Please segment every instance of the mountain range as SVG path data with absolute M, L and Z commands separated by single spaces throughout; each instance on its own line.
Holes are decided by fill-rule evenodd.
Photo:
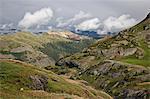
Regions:
M 1 51 L 0 58 L 7 59 L 15 59 L 23 61 L 39 66 L 48 66 L 49 64 L 53 65 L 57 59 L 58 60 L 61 57 L 80 51 L 94 42 L 94 39 L 88 37 L 82 36 L 69 32 L 50 32 L 39 34 L 35 34 L 28 32 L 16 32 L 18 33 L 9 34 L 5 34 L 0 36 L 1 41 L 0 44 L 1 48 L 0 53 Z
M 145 19 L 136 25 L 128 29 L 124 30 L 113 36 L 109 35 L 97 40 L 89 37 L 90 35 L 95 36 L 95 33 L 86 31 L 80 31 L 86 36 L 66 31 L 61 32 L 51 31 L 45 33 L 39 34 L 35 34 L 27 32 L 19 32 L 11 34 L 4 34 L 0 35 L 0 90 L 0 94 L 2 98 L 7 99 L 11 98 L 12 99 L 20 98 L 23 99 L 33 98 L 38 99 L 48 98 L 53 99 L 115 99 L 149 99 L 150 85 L 150 12 Z

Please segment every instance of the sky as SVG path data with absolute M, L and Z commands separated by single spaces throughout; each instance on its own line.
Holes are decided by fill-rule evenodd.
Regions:
M 150 0 L 0 0 L 0 24 L 1 28 L 10 27 L 31 28 L 42 28 L 42 26 L 47 26 L 48 30 L 54 27 L 61 28 L 65 28 L 69 29 L 71 28 L 83 30 L 96 30 L 94 29 L 101 31 L 103 27 L 106 31 L 116 31 L 123 28 L 126 28 L 135 24 L 144 18 L 149 11 L 150 13 L 150 8 L 149 3 L 150 5 Z

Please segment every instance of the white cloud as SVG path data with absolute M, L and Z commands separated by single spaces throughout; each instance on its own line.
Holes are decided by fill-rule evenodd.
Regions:
M 29 12 L 26 13 L 23 19 L 19 22 L 18 26 L 21 28 L 26 29 L 33 27 L 40 27 L 40 25 L 44 25 L 49 23 L 49 22 L 53 16 L 53 12 L 51 8 L 45 8 L 41 9 L 33 13 L 33 14 Z
M 91 19 L 84 21 L 81 23 L 75 26 L 76 28 L 76 30 L 83 30 L 81 31 L 90 30 L 95 30 L 99 28 L 101 24 L 99 19 L 98 18 L 94 18 L 92 19 Z
M 97 34 L 102 35 L 107 35 L 109 33 L 107 31 L 103 30 L 99 30 L 101 29 L 97 30 Z
M 5 29 L 7 26 L 7 24 L 4 24 L 0 26 L 0 29 Z
M 82 19 L 87 19 L 92 17 L 91 14 L 83 12 L 84 11 L 80 11 L 80 12 L 74 15 L 75 16 L 67 20 L 65 20 L 61 17 L 60 17 L 56 19 L 58 23 L 57 26 L 57 27 L 61 27 L 61 28 L 69 26 L 73 26 L 75 24 L 79 21 L 84 20 Z
M 104 30 L 110 32 L 117 32 L 124 29 L 128 28 L 136 24 L 137 22 L 135 19 L 130 17 L 130 15 L 123 15 L 117 18 L 115 17 L 110 17 L 103 22 L 104 26 Z
M 77 25 L 75 25 L 76 30 L 81 30 L 83 31 L 88 30 L 92 30 L 97 31 L 98 34 L 107 34 L 109 32 L 118 32 L 122 30 L 130 27 L 135 25 L 137 22 L 135 19 L 130 17 L 130 15 L 121 15 L 121 16 L 117 18 L 118 17 L 112 17 L 112 16 L 108 18 L 102 22 L 99 22 L 101 21 L 97 18 L 95 18 L 84 21 Z
M 79 12 L 79 13 L 75 15 L 72 19 L 74 21 L 85 18 L 89 18 L 93 16 L 92 15 L 88 13 L 86 13 L 82 11 Z
M 67 19 L 62 18 L 64 17 L 58 17 L 54 18 L 57 20 L 52 20 L 53 14 L 53 12 L 51 8 L 44 8 L 37 11 L 33 13 L 33 14 L 29 12 L 26 13 L 23 19 L 19 22 L 18 26 L 24 29 L 29 29 L 27 28 L 36 27 L 34 28 L 39 29 L 44 26 L 48 29 L 56 28 L 56 29 L 60 28 L 67 29 L 71 30 L 70 29 L 80 30 L 84 31 L 89 30 L 97 31 L 98 34 L 105 34 L 109 32 L 118 32 L 122 30 L 130 27 L 136 24 L 138 22 L 135 19 L 130 17 L 130 15 L 122 15 L 118 17 L 112 17 L 112 16 L 107 18 L 107 19 L 102 22 L 100 22 L 99 18 L 93 17 L 91 14 L 81 11 L 73 16 L 74 17 Z M 52 26 L 48 25 L 51 23 L 49 22 L 53 22 Z M 6 27 L 5 25 L 2 27 Z
M 11 24 L 2 24 L 0 25 L 0 29 L 8 29 L 13 28 L 13 23 L 9 23 Z
M 99 22 L 101 21 L 97 18 L 95 18 L 84 21 L 77 25 L 75 25 L 75 29 L 78 30 L 83 30 L 81 31 L 90 30 L 97 31 L 97 34 L 104 35 L 108 33 L 109 32 L 118 32 L 122 30 L 133 26 L 137 23 L 136 19 L 130 17 L 130 15 L 121 15 L 121 16 L 117 18 L 118 17 L 112 17 L 112 16 L 108 18 L 102 22 Z

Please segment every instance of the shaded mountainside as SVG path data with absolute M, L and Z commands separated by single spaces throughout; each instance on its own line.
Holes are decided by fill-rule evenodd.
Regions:
M 62 76 L 59 76 L 52 72 L 47 70 L 38 68 L 34 66 L 17 60 L 6 60 L 2 59 L 4 60 L 0 60 L 0 85 L 0 94 L 1 98 L 6 99 L 51 99 L 112 99 L 109 95 L 104 92 L 96 90 L 91 87 L 86 85 L 83 83 L 79 81 L 71 80 Z
M 74 76 L 74 78 L 83 79 L 85 80 L 98 89 L 101 89 L 113 96 L 114 98 L 119 99 L 147 99 L 149 98 L 150 86 L 150 14 L 148 14 L 146 18 L 141 22 L 133 27 L 120 32 L 116 36 L 110 37 L 108 36 L 98 41 L 94 44 L 81 52 L 61 59 L 56 63 L 56 65 L 61 66 L 65 66 L 71 68 L 76 68 L 78 72 Z
M 27 32 L 17 32 L 19 33 L 15 33 L 6 35 L 0 35 L 0 48 L 1 46 L 0 53 L 0 58 L 3 59 L 15 59 L 30 63 L 31 63 L 38 66 L 43 66 L 54 65 L 55 61 L 59 59 L 59 58 L 69 54 L 69 55 L 80 51 L 84 48 L 88 46 L 92 43 L 94 42 L 94 40 L 89 38 L 81 37 L 78 39 L 76 39 L 78 35 L 73 35 L 73 33 L 69 32 L 65 32 L 65 35 L 59 35 L 63 33 L 50 32 L 41 34 L 38 35 Z

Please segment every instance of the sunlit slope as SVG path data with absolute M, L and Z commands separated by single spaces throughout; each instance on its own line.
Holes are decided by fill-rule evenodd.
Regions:
M 57 35 L 54 35 L 47 33 L 40 34 L 38 35 L 27 32 L 17 32 L 19 33 L 4 35 L 0 35 L 0 58 L 3 59 L 15 59 L 27 62 L 39 66 L 43 66 L 54 65 L 54 62 L 60 58 L 60 57 L 80 51 L 84 48 L 90 45 L 95 40 L 87 38 L 83 38 L 80 40 L 72 40 L 72 39 Z M 70 33 L 69 31 L 68 35 Z M 59 34 L 58 32 L 57 34 Z

